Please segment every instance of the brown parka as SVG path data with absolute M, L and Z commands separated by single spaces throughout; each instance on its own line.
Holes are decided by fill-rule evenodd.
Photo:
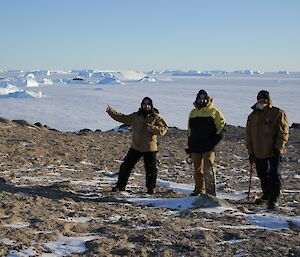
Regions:
M 168 128 L 166 123 L 154 109 L 149 115 L 144 116 L 141 111 L 135 112 L 131 114 L 127 115 L 120 113 L 113 109 L 112 109 L 107 113 L 115 120 L 131 126 L 133 132 L 132 135 L 132 140 L 131 147 L 136 150 L 140 152 L 155 152 L 158 150 L 157 145 L 157 135 L 161 135 L 161 136 L 166 134 Z
M 276 107 L 273 107 L 271 101 L 268 106 L 263 110 L 257 110 L 256 105 L 252 106 L 253 111 L 248 117 L 246 128 L 246 145 L 248 152 L 248 154 L 260 159 L 271 158 L 274 152 L 274 149 L 278 150 L 281 154 L 285 153 L 285 146 L 288 140 L 289 130 L 287 117 L 284 111 Z

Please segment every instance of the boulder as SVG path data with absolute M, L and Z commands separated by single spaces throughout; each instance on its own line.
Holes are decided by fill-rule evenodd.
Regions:
M 28 127 L 37 128 L 35 125 L 27 121 L 23 120 L 12 120 L 12 122 L 16 124 L 24 127 Z
M 90 130 L 92 129 L 84 128 L 86 129 L 81 129 L 77 134 L 79 135 L 83 135 L 94 131 Z
M 5 118 L 0 117 L 0 128 L 4 128 L 2 129 L 9 128 L 15 126 L 11 121 Z
M 41 128 L 45 127 L 39 122 L 34 123 L 34 125 Z
M 215 196 L 214 196 L 207 194 L 202 194 L 204 195 L 200 195 L 196 198 L 195 199 L 192 204 L 194 206 L 197 208 L 205 208 L 222 207 L 232 207 L 231 204 L 224 200 L 220 199 Z
M 298 123 L 292 123 L 291 128 L 298 129 L 300 129 L 300 124 Z

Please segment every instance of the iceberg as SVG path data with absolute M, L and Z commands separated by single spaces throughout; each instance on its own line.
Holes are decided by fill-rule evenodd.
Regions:
M 253 75 L 253 71 L 251 70 L 239 70 L 232 72 L 235 73 L 245 75 Z
M 82 71 L 78 73 L 78 76 L 83 77 L 89 78 L 92 77 L 92 72 L 91 72 L 87 70 L 86 71 Z
M 33 70 L 28 73 L 30 73 L 36 76 L 50 76 L 51 72 L 48 70 Z
M 156 79 L 152 77 L 146 76 L 144 77 L 138 81 L 142 82 L 156 82 Z
M 58 79 L 54 79 L 53 82 L 55 84 L 67 84 L 67 80 L 61 79 L 62 78 Z
M 27 79 L 26 82 L 26 86 L 29 87 L 38 87 L 39 85 L 39 84 L 36 80 L 32 79 Z
M 25 77 L 27 79 L 35 79 L 35 75 L 32 73 L 27 73 L 22 77 Z
M 46 78 L 42 78 L 44 79 L 38 81 L 39 84 L 47 85 L 51 85 L 54 84 L 52 80 Z
M 15 98 L 40 98 L 42 97 L 42 93 L 39 91 L 40 92 L 26 91 L 22 90 L 17 92 L 11 93 L 10 94 L 9 92 L 8 97 Z
M 96 72 L 92 73 L 91 77 L 94 78 L 101 78 L 105 77 L 105 74 L 102 72 Z
M 97 83 L 98 84 L 123 84 L 118 78 L 114 77 L 105 77 L 105 78 Z
M 0 83 L 0 96 L 2 96 L 9 95 L 9 94 L 21 91 L 23 91 L 17 87 L 7 83 Z
M 6 83 L 1 82 L 0 85 L 0 98 L 40 98 L 42 97 L 42 93 L 39 91 L 40 92 L 26 91 L 24 90 L 19 88 L 19 87 Z
M 263 71 L 257 70 L 259 71 L 254 71 L 253 74 L 263 75 L 265 73 Z
M 114 76 L 121 80 L 128 80 L 135 81 L 140 80 L 146 75 L 142 72 L 134 71 L 121 71 L 119 72 Z
M 198 76 L 213 77 L 213 74 L 209 72 L 192 71 L 186 71 L 188 72 L 178 70 L 176 71 L 171 72 L 172 76 Z
M 278 71 L 278 74 L 283 75 L 288 75 L 291 73 L 288 71 Z

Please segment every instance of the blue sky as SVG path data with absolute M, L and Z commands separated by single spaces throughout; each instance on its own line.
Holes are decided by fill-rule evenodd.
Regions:
M 248 69 L 268 71 L 288 70 L 293 71 L 300 71 L 300 35 L 299 31 L 300 19 L 300 1 L 296 0 L 226 0 L 185 0 L 106 0 L 0 0 L 0 19 L 1 37 L 0 54 L 1 58 L 0 69 L 79 69 L 83 68 L 125 70 L 155 70 L 174 69 L 189 70 L 193 69 L 202 70 L 222 69 L 229 71 L 240 69 Z

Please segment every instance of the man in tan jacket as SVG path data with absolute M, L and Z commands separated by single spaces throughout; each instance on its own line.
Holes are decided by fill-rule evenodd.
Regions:
M 156 154 L 158 150 L 157 145 L 157 135 L 165 135 L 168 128 L 166 123 L 160 116 L 157 109 L 153 108 L 153 102 L 149 97 L 145 97 L 141 102 L 141 106 L 137 112 L 127 115 L 120 113 L 108 106 L 106 112 L 115 120 L 131 126 L 132 130 L 132 141 L 131 146 L 123 162 L 120 167 L 118 179 L 116 186 L 113 187 L 113 191 L 125 191 L 126 186 L 131 172 L 135 165 L 143 156 L 146 173 L 146 181 L 147 193 L 152 194 L 154 193 L 154 189 L 156 185 L 157 174 L 156 159 Z
M 260 179 L 262 191 L 262 196 L 254 201 L 258 204 L 266 202 L 269 209 L 275 209 L 278 198 L 280 194 L 281 186 L 281 176 L 279 167 L 281 156 L 285 151 L 285 146 L 288 140 L 288 136 L 289 130 L 287 117 L 284 111 L 278 108 L 273 106 L 268 91 L 262 90 L 257 94 L 257 103 L 252 107 L 253 111 L 248 117 L 246 128 L 246 146 L 248 151 L 250 163 L 251 165 L 255 163 L 257 174 Z

